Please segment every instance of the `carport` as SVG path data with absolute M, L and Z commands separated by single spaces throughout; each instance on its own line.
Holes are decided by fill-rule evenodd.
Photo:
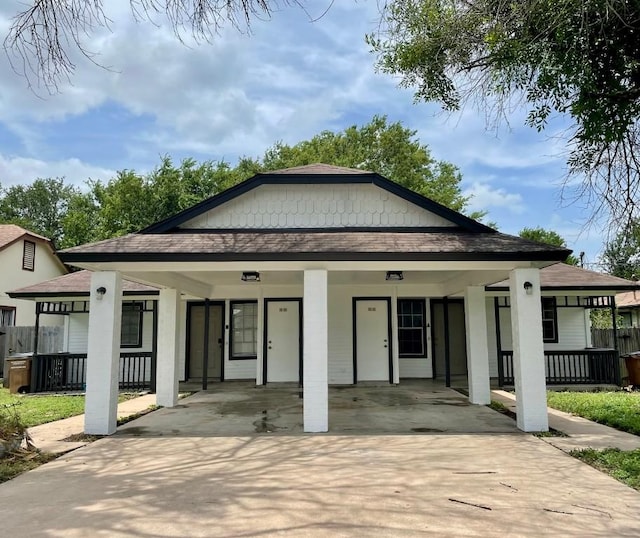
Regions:
M 374 384 L 354 386 L 333 386 L 329 388 L 329 432 L 334 435 L 347 434 L 409 434 L 432 433 L 514 433 L 518 431 L 513 420 L 484 406 L 472 405 L 464 394 L 433 380 L 411 380 L 397 386 Z M 303 402 L 301 390 L 295 384 L 280 384 L 264 387 L 245 382 L 215 383 L 210 390 L 198 392 L 179 401 L 178 405 L 160 410 L 118 429 L 118 435 L 152 437 L 161 437 L 278 435 L 299 434 L 303 432 Z

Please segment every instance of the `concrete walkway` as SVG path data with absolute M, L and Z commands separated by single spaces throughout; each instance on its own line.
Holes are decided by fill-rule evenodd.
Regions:
M 590 448 L 601 450 L 607 448 L 616 448 L 627 451 L 640 449 L 640 437 L 629 433 L 619 431 L 613 428 L 593 422 L 583 418 L 548 407 L 549 421 L 550 427 L 569 436 L 567 437 L 541 437 L 544 441 L 566 452 Z M 492 393 L 492 399 L 500 402 L 515 413 L 516 409 L 516 401 L 514 393 L 495 389 Z
M 64 440 L 71 438 L 79 438 L 83 435 L 84 423 L 84 414 L 64 419 L 29 428 L 28 431 L 35 446 L 42 451 L 57 454 L 68 452 L 88 444 L 90 440 Z M 157 403 L 155 394 L 147 394 L 118 404 L 118 419 L 126 418 L 146 410 Z

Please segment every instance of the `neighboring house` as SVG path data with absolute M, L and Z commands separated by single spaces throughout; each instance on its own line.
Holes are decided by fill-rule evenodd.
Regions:
M 636 328 L 640 327 L 640 290 L 638 291 L 634 290 L 618 294 L 616 297 L 616 305 L 618 309 L 618 316 L 621 321 L 621 328 Z
M 513 379 L 517 395 L 519 428 L 528 431 L 547 430 L 543 336 L 550 334 L 550 307 L 543 308 L 540 269 L 565 259 L 569 250 L 502 234 L 373 173 L 324 165 L 312 165 L 261 174 L 140 232 L 63 251 L 60 256 L 65 262 L 94 271 L 89 290 L 86 433 L 112 433 L 115 429 L 116 391 L 120 368 L 120 325 L 123 278 L 159 288 L 156 384 L 158 405 L 173 406 L 177 403 L 178 379 L 185 378 L 250 379 L 257 383 L 292 382 L 303 385 L 304 431 L 327 431 L 329 427 L 328 384 L 397 383 L 407 377 L 451 379 L 466 372 L 471 403 L 485 404 L 490 402 L 490 375 L 498 375 L 505 350 L 512 351 Z M 591 289 L 563 291 L 569 308 L 596 307 Z M 500 348 L 496 342 L 494 295 L 498 297 Z M 509 292 L 485 287 L 509 277 Z M 613 283 L 608 281 L 603 289 L 608 294 Z M 509 315 L 510 330 L 502 318 Z
M 16 289 L 47 280 L 66 273 L 67 269 L 57 256 L 50 240 L 16 225 L 10 224 L 0 224 L 0 326 L 34 326 L 36 314 L 34 302 L 30 301 L 12 298 L 8 296 L 7 291 Z M 48 320 L 49 325 L 58 325 L 62 323 L 61 318 L 53 317 Z

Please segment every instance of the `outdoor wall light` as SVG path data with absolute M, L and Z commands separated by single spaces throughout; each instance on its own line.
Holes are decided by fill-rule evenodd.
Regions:
M 533 291 L 533 285 L 531 282 L 527 281 L 525 281 L 524 284 L 524 288 L 527 295 L 532 295 Z
M 400 281 L 404 279 L 403 272 L 401 271 L 387 271 L 385 280 L 390 281 Z
M 106 293 L 106 288 L 103 286 L 101 286 L 96 289 L 97 298 L 98 300 L 102 300 L 103 297 Z
M 246 272 L 243 272 L 241 278 L 242 281 L 249 282 L 260 282 L 260 273 L 256 271 L 250 271 Z

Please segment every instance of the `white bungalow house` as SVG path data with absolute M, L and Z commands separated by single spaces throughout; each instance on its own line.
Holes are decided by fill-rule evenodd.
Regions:
M 635 285 L 629 281 L 557 262 L 540 270 L 542 320 L 546 384 L 564 386 L 621 384 L 616 349 L 597 349 L 592 346 L 590 311 L 595 308 L 613 310 L 612 294 Z M 252 344 L 258 340 L 258 310 L 265 305 L 243 299 L 231 299 L 203 301 L 183 294 L 180 308 L 179 381 L 201 384 L 205 390 L 210 381 L 250 380 L 263 385 L 267 384 L 264 367 L 259 379 L 257 351 Z M 396 303 L 399 381 L 410 378 L 438 379 L 447 386 L 466 387 L 468 375 L 465 333 L 464 300 L 456 298 L 403 297 L 398 293 Z M 82 270 L 10 292 L 12 297 L 36 301 L 38 316 L 55 315 L 65 318 L 63 353 L 37 354 L 31 392 L 81 390 L 85 384 L 91 280 L 91 271 Z M 119 379 L 120 389 L 155 389 L 155 362 L 157 350 L 157 308 L 158 288 L 123 279 Z M 492 385 L 509 386 L 514 384 L 508 280 L 485 286 L 489 369 Z M 210 316 L 208 342 L 205 346 L 205 316 Z M 240 339 L 252 343 L 249 352 L 242 352 Z M 348 381 L 337 379 L 329 372 L 329 384 L 343 384 Z M 209 372 L 203 370 L 205 347 Z
M 224 379 L 254 379 L 259 384 L 298 382 L 303 386 L 305 432 L 329 431 L 328 384 L 400 383 L 402 378 L 467 375 L 470 401 L 478 405 L 490 402 L 490 377 L 508 368 L 517 392 L 518 426 L 525 431 L 547 430 L 544 342 L 549 326 L 549 308 L 543 317 L 540 269 L 567 258 L 568 250 L 502 234 L 402 187 L 374 173 L 323 165 L 311 165 L 258 175 L 195 206 L 135 234 L 69 249 L 59 254 L 65 262 L 94 271 L 89 285 L 85 432 L 107 434 L 115 430 L 122 332 L 123 282 L 129 281 L 158 288 L 157 357 L 154 376 L 158 405 L 176 406 L 180 378 Z M 590 297 L 633 285 L 621 280 L 600 282 L 597 295 L 590 289 L 566 291 L 566 308 L 574 304 L 584 323 L 584 308 L 600 306 Z M 508 278 L 508 288 L 489 286 Z M 586 332 L 582 350 L 589 344 Z

